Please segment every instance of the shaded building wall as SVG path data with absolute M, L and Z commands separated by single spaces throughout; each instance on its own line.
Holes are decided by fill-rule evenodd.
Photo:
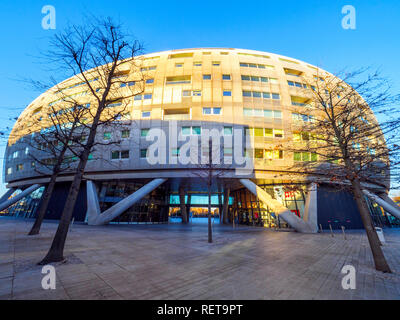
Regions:
M 341 225 L 348 229 L 362 229 L 363 225 L 361 219 L 355 200 L 350 192 L 335 189 L 324 185 L 318 187 L 317 197 L 318 217 L 318 225 L 321 224 L 323 229 L 329 229 L 329 225 L 330 223 L 333 229 L 341 229 Z
M 57 183 L 55 187 L 51 198 L 48 207 L 48 209 L 45 215 L 45 219 L 52 219 L 59 220 L 63 211 L 70 187 L 70 183 Z M 80 189 L 74 209 L 73 216 L 75 219 L 75 221 L 84 221 L 86 214 L 87 209 L 86 192 L 86 183 L 82 183 Z

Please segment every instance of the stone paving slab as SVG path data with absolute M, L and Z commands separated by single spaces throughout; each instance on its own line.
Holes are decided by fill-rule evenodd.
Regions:
M 65 251 L 67 262 L 55 264 L 57 279 L 55 290 L 44 290 L 41 286 L 42 276 L 41 267 L 36 264 L 46 255 L 58 224 L 51 222 L 44 222 L 40 235 L 27 237 L 32 221 L 4 218 L 0 217 L 0 299 L 176 299 L 400 299 L 400 229 L 385 229 L 384 233 L 387 241 L 383 249 L 393 274 L 384 274 L 374 270 L 372 257 L 365 233 L 359 230 L 347 231 L 345 240 L 340 231 L 334 233 L 306 234 L 283 232 L 251 227 L 215 226 L 214 231 L 214 240 L 212 244 L 207 243 L 207 227 L 203 225 L 113 225 L 94 227 L 83 225 L 74 225 L 68 236 Z M 356 272 L 356 290 L 343 290 L 341 286 L 342 277 L 341 268 L 348 264 L 354 265 Z

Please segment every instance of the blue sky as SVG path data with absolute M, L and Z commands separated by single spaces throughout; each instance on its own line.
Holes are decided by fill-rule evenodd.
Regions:
M 48 79 L 43 65 L 38 64 L 35 57 L 46 48 L 50 37 L 68 23 L 81 23 L 83 15 L 110 16 L 120 20 L 145 44 L 146 53 L 170 49 L 204 47 L 227 47 L 251 49 L 276 53 L 299 59 L 321 67 L 333 73 L 348 67 L 362 67 L 369 66 L 380 68 L 385 76 L 391 79 L 395 91 L 400 92 L 400 0 L 337 1 L 333 0 L 273 1 L 266 0 L 258 1 L 207 1 L 172 1 L 94 0 L 44 1 L 2 0 L 0 4 L 0 34 L 2 46 L 0 52 L 0 130 L 13 124 L 12 118 L 17 116 L 39 93 L 16 79 L 30 77 L 36 79 Z M 357 20 L 356 30 L 344 30 L 341 25 L 342 15 L 341 10 L 343 6 L 349 4 L 355 7 Z M 41 21 L 44 16 L 41 12 L 43 5 L 53 5 L 56 10 L 57 30 L 42 30 Z M 0 137 L 0 169 L 4 155 L 5 139 Z M 4 193 L 3 172 L 1 172 L 0 194 Z

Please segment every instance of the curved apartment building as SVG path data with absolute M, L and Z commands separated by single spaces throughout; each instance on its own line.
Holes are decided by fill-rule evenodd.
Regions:
M 215 220 L 273 227 L 289 226 L 301 232 L 315 232 L 319 226 L 339 228 L 361 228 L 362 224 L 353 197 L 344 191 L 333 192 L 329 178 L 319 171 L 312 174 L 295 169 L 298 162 L 320 162 L 317 155 L 304 153 L 296 154 L 290 147 L 298 134 L 298 128 L 302 122 L 313 121 L 313 110 L 309 107 L 308 86 L 302 79 L 326 72 L 305 62 L 275 54 L 250 50 L 223 48 L 199 48 L 152 53 L 137 58 L 141 65 L 120 71 L 127 80 L 117 88 L 122 93 L 135 87 L 138 72 L 144 75 L 143 92 L 127 99 L 122 95 L 121 100 L 109 107 L 119 108 L 122 103 L 127 110 L 119 120 L 120 126 L 104 126 L 98 130 L 96 140 L 103 143 L 97 144 L 89 158 L 74 214 L 75 219 L 93 224 L 113 222 L 142 223 L 159 223 L 179 221 L 185 213 L 189 221 L 196 222 L 206 215 L 208 202 L 207 179 L 210 169 L 202 159 L 210 158 L 209 146 L 211 141 L 212 155 L 211 204 Z M 2 199 L 3 203 L 17 189 L 25 190 L 25 197 L 8 209 L 8 214 L 34 217 L 43 188 L 49 180 L 49 173 L 39 169 L 32 156 L 38 152 L 28 143 L 32 136 L 52 125 L 47 120 L 50 108 L 62 105 L 58 86 L 38 96 L 21 114 L 10 136 L 5 157 L 4 170 L 5 180 L 10 191 Z M 73 174 L 73 165 L 70 171 L 66 170 L 59 175 L 46 218 L 57 219 L 61 213 Z M 85 87 L 76 77 L 62 82 L 64 94 L 75 97 L 82 105 L 91 105 Z M 384 212 L 371 201 L 370 205 L 371 213 L 378 224 L 386 223 Z M 372 192 L 382 194 L 388 190 L 383 179 L 367 187 Z M 71 164 L 78 159 L 70 156 Z M 370 114 L 370 121 L 377 120 Z

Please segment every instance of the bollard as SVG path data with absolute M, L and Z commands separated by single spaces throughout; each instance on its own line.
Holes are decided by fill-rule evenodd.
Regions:
M 322 224 L 318 225 L 320 226 L 320 233 L 324 233 L 323 232 Z
M 329 225 L 331 233 L 331 236 L 334 237 L 333 231 L 330 223 Z
M 343 226 L 341 226 L 344 237 L 345 241 L 346 239 L 347 241 L 345 231 L 345 227 Z

